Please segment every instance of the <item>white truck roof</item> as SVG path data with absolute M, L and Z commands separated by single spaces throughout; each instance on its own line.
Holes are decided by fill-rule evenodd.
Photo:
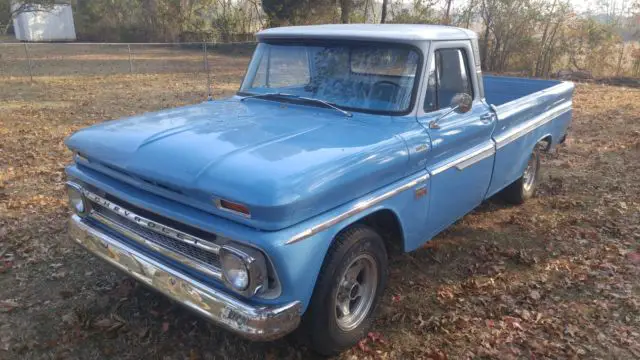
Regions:
M 383 41 L 398 41 L 407 42 L 437 40 L 462 40 L 477 39 L 477 34 L 471 30 L 449 26 L 437 25 L 405 24 L 331 24 L 327 25 L 294 26 L 271 28 L 256 33 L 258 40 L 271 39 L 331 39 Z

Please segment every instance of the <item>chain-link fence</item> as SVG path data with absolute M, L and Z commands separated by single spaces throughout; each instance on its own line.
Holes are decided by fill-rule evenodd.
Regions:
M 95 76 L 128 76 L 132 74 L 178 74 L 191 80 L 201 82 L 203 93 L 208 94 L 217 79 L 223 82 L 237 82 L 242 75 L 255 46 L 255 42 L 236 42 L 232 43 L 53 43 L 0 43 L 0 78 L 21 79 L 34 83 L 41 79 L 56 77 Z

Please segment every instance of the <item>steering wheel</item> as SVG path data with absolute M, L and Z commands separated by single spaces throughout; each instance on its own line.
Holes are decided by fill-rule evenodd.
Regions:
M 388 80 L 381 80 L 374 83 L 373 86 L 374 90 L 377 86 L 386 85 L 390 85 L 394 87 L 399 90 L 400 89 L 400 85 L 397 84 Z
M 401 88 L 399 84 L 386 80 L 381 80 L 373 84 L 372 89 L 370 93 L 372 97 L 378 100 L 382 100 L 391 103 L 392 99 L 397 95 Z

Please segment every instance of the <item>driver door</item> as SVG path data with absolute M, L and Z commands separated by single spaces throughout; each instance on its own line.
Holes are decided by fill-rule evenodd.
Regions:
M 424 113 L 418 116 L 418 121 L 427 129 L 432 144 L 427 163 L 427 169 L 431 175 L 431 199 L 427 226 L 429 237 L 434 236 L 479 205 L 485 197 L 492 175 L 495 149 L 491 136 L 496 121 L 491 110 L 479 93 L 478 77 L 470 70 L 475 68 L 469 55 L 473 54 L 470 42 L 466 41 L 433 43 L 427 74 L 428 80 L 424 104 Z M 452 111 L 451 102 L 455 95 L 460 93 L 469 94 L 473 100 L 471 109 L 467 112 Z

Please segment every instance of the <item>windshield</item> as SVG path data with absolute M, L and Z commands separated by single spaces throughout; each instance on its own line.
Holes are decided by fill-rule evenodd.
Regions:
M 339 107 L 354 110 L 391 113 L 402 113 L 410 110 L 416 74 L 420 57 L 417 51 L 410 47 L 387 44 L 366 45 L 352 44 L 334 44 L 328 45 L 308 44 L 260 43 L 255 52 L 244 81 L 240 90 L 240 95 L 252 95 L 272 93 L 283 93 L 326 101 Z

